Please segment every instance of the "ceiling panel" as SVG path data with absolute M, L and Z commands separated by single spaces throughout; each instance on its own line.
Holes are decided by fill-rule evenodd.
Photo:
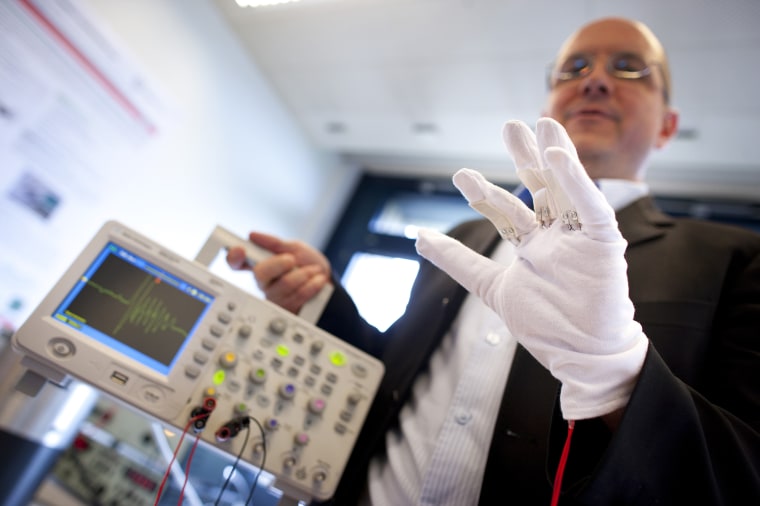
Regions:
M 317 146 L 348 155 L 353 161 L 375 170 L 449 174 L 464 163 L 506 180 L 512 179 L 509 159 L 501 144 L 500 129 L 505 120 L 516 118 L 535 123 L 545 99 L 545 67 L 568 34 L 588 20 L 605 15 L 622 15 L 645 21 L 659 36 L 668 50 L 674 78 L 674 103 L 682 113 L 682 135 L 652 159 L 650 173 L 653 185 L 669 185 L 675 192 L 741 195 L 751 198 L 760 194 L 760 158 L 753 153 L 760 127 L 760 94 L 756 89 L 760 76 L 760 2 L 753 0 L 641 0 L 634 2 L 627 0 L 312 0 L 261 9 L 240 8 L 234 0 L 214 0 L 236 35 Z

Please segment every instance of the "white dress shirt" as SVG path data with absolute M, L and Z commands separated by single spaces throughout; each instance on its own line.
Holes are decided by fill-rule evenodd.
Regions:
M 517 343 L 503 322 L 476 297 L 468 295 L 451 328 L 431 357 L 429 368 L 415 379 L 410 399 L 401 410 L 399 429 L 386 433 L 386 454 L 374 457 L 370 464 L 368 486 L 369 497 L 365 497 L 361 503 L 377 506 L 433 505 L 438 506 L 465 506 L 477 504 L 493 431 Z M 610 204 L 617 210 L 648 193 L 648 187 L 645 183 L 617 180 L 599 180 L 598 184 Z M 491 258 L 508 266 L 515 258 L 514 246 L 509 241 L 501 241 Z

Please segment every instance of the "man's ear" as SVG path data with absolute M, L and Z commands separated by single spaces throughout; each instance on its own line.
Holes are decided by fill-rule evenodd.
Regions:
M 660 132 L 655 143 L 655 147 L 660 148 L 664 147 L 677 133 L 679 121 L 679 112 L 673 108 L 669 107 L 665 111 Z

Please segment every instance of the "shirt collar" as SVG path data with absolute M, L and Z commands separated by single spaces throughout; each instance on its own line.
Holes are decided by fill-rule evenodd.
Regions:
M 639 181 L 634 181 L 619 179 L 597 179 L 595 181 L 609 203 L 616 212 L 649 193 L 649 188 L 646 183 Z
M 647 184 L 643 182 L 619 179 L 598 179 L 594 181 L 610 204 L 616 212 L 625 207 L 634 201 L 648 194 L 650 189 Z M 520 185 L 513 193 L 532 209 L 533 206 L 532 196 L 526 187 Z

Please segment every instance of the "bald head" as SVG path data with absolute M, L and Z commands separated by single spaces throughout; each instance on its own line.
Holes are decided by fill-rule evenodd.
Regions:
M 572 52 L 578 51 L 578 40 L 593 39 L 599 34 L 603 35 L 607 32 L 614 32 L 626 34 L 625 38 L 629 40 L 639 39 L 640 44 L 647 52 L 652 60 L 658 63 L 662 75 L 664 95 L 668 103 L 672 97 L 670 69 L 666 52 L 662 44 L 649 27 L 642 23 L 631 19 L 616 17 L 607 17 L 595 20 L 584 25 L 571 35 L 564 43 L 557 54 L 556 61 L 563 61 Z

